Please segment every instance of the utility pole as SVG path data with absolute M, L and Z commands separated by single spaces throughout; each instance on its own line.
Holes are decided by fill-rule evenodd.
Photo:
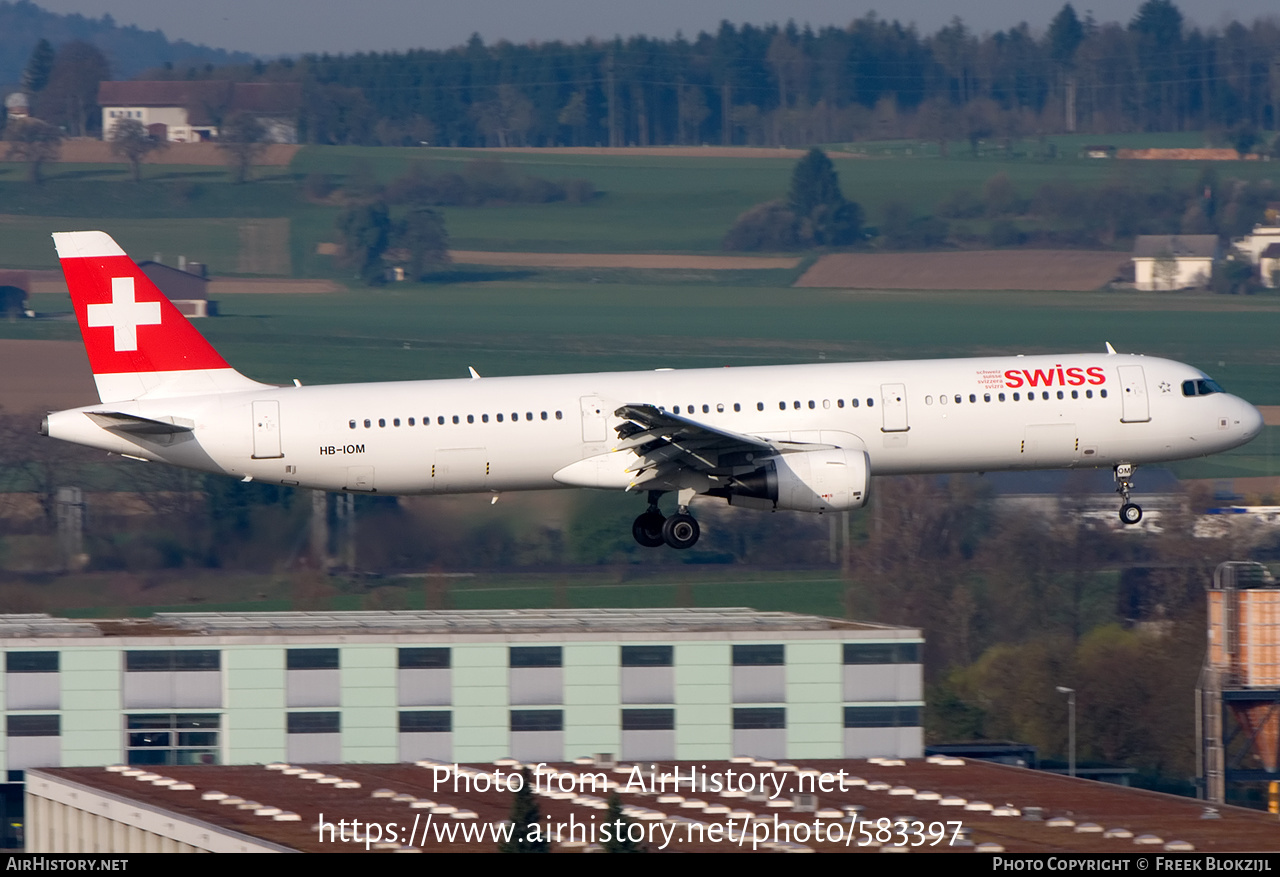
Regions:
M 731 146 L 732 138 L 731 111 L 731 86 L 727 77 L 722 84 L 721 104 L 722 124 L 722 130 L 721 134 L 722 146 Z
M 606 69 L 608 116 L 609 140 L 609 147 L 617 147 L 619 143 L 617 120 L 617 111 L 616 88 L 614 68 L 615 58 L 612 52 L 607 56 Z
M 1066 694 L 1068 698 L 1068 705 L 1069 715 L 1068 720 L 1069 742 L 1069 776 L 1074 778 L 1076 774 L 1076 694 L 1074 689 L 1062 686 L 1057 686 L 1056 691 L 1061 694 Z

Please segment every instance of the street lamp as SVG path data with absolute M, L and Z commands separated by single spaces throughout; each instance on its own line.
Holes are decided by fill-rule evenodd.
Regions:
M 1061 694 L 1066 694 L 1068 698 L 1069 717 L 1068 721 L 1069 729 L 1069 777 L 1076 777 L 1076 694 L 1073 688 L 1057 686 L 1055 690 Z

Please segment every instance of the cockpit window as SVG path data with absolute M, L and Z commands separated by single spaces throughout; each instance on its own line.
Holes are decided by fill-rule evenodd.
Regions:
M 1184 396 L 1202 396 L 1225 392 L 1223 388 L 1211 379 L 1202 379 L 1200 380 L 1187 380 L 1182 383 L 1182 392 Z

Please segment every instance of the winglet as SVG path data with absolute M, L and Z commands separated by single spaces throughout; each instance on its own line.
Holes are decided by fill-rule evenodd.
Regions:
M 481 378 L 481 375 L 473 368 L 475 367 L 468 366 L 469 373 L 472 380 L 476 380 Z
M 1116 355 L 1116 352 L 1110 342 L 1105 342 L 1105 344 L 1108 355 Z

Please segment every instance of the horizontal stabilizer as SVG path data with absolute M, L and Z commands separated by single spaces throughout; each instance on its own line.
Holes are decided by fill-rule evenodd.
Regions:
M 172 435 L 185 432 L 193 432 L 195 423 L 182 418 L 167 418 L 155 419 L 117 412 L 86 412 L 87 416 L 101 427 L 135 435 Z

